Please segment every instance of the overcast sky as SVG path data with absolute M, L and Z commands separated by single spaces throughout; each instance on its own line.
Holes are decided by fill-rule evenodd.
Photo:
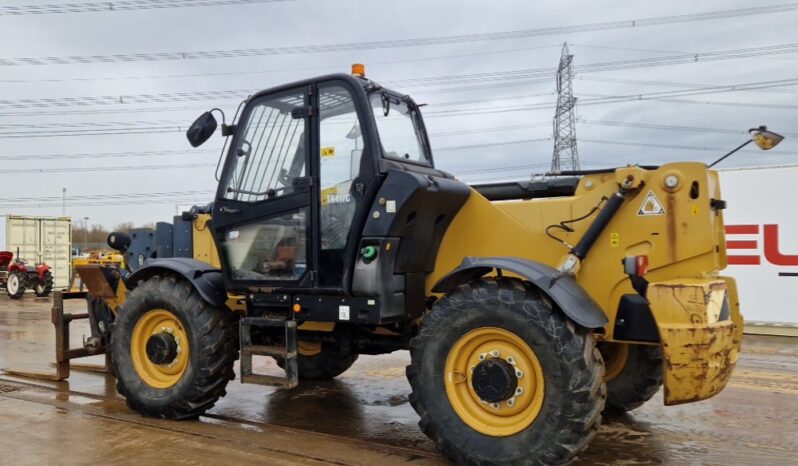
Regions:
M 61 189 L 67 188 L 66 215 L 111 227 L 116 223 L 166 221 L 187 203 L 212 201 L 213 169 L 223 139 L 219 137 L 191 152 L 183 131 L 205 107 L 220 106 L 230 117 L 246 92 L 321 74 L 348 71 L 351 63 L 365 62 L 368 76 L 430 105 L 424 109 L 437 165 L 471 182 L 528 177 L 531 172 L 545 172 L 551 160 L 552 104 L 556 102 L 554 75 L 521 79 L 502 79 L 516 71 L 557 67 L 562 43 L 568 41 L 577 69 L 574 90 L 579 101 L 577 132 L 583 169 L 630 163 L 660 163 L 672 160 L 713 160 L 723 153 L 699 148 L 732 148 L 744 140 L 746 129 L 763 123 L 789 137 L 772 153 L 743 153 L 728 161 L 727 166 L 798 163 L 797 86 L 593 105 L 586 104 L 597 97 L 690 90 L 699 87 L 798 79 L 798 52 L 704 62 L 702 54 L 797 43 L 798 10 L 715 20 L 553 34 L 431 45 L 225 58 L 79 63 L 31 65 L 19 58 L 68 57 L 167 52 L 187 52 L 354 43 L 527 30 L 753 7 L 753 3 L 736 0 L 692 2 L 436 1 L 407 0 L 399 2 L 301 0 L 238 5 L 11 16 L 2 7 L 59 3 L 55 0 L 0 0 L 0 88 L 0 206 L 0 214 L 61 215 Z M 580 65 L 671 56 L 682 53 L 698 53 L 697 60 L 686 64 L 579 72 Z M 64 98 L 82 98 L 114 95 L 115 104 L 70 106 Z M 127 96 L 185 93 L 181 98 L 142 104 Z M 19 173 L 31 169 L 73 169 L 107 167 L 104 171 Z M 238 91 L 225 98 L 193 96 L 210 91 Z M 435 86 L 413 79 L 448 76 Z M 161 154 L 96 157 L 100 154 L 161 152 Z M 85 134 L 117 132 L 141 128 L 137 134 Z M 484 79 L 452 78 L 490 72 Z M 134 205 L 119 195 L 139 195 Z M 720 131 L 686 131 L 684 127 L 707 128 Z M 194 194 L 149 196 L 145 193 L 190 193 Z M 631 127 L 627 124 L 678 127 Z M 6 231 L 0 223 L 0 246 Z M 108 200 L 91 196 L 116 195 Z

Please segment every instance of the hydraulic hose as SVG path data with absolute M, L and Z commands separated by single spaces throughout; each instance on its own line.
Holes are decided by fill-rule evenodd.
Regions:
M 625 199 L 622 191 L 618 191 L 611 196 L 607 201 L 604 207 L 599 213 L 596 218 L 576 245 L 570 252 L 581 260 L 583 260 L 601 234 L 623 204 Z

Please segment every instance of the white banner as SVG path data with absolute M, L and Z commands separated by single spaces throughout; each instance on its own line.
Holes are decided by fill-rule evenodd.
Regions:
M 775 322 L 798 324 L 798 235 L 798 188 L 798 166 L 784 167 L 733 169 L 720 171 L 722 198 L 728 202 L 724 215 L 729 265 L 723 273 L 735 277 L 738 283 L 742 313 L 747 321 Z

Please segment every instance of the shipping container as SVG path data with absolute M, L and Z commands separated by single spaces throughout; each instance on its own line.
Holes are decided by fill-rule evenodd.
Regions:
M 729 267 L 723 273 L 737 278 L 742 309 L 747 325 L 754 326 L 761 324 L 773 327 L 795 327 L 798 323 L 798 214 L 794 184 L 798 178 L 798 166 L 782 166 L 778 167 L 758 167 L 720 170 L 722 196 L 728 203 L 724 212 Z
M 68 288 L 71 276 L 71 217 L 41 217 L 12 215 L 8 214 L 6 218 L 6 249 L 12 252 L 21 259 L 26 260 L 29 264 L 44 263 L 50 266 L 54 279 L 54 289 L 64 289 Z

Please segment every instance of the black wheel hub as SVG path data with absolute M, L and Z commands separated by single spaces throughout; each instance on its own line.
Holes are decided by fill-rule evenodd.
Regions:
M 171 363 L 177 356 L 177 350 L 178 346 L 174 336 L 168 333 L 163 332 L 152 335 L 148 340 L 146 347 L 146 352 L 149 360 L 158 365 Z
M 472 379 L 472 386 L 478 396 L 483 400 L 490 403 L 497 403 L 511 398 L 515 391 L 518 383 L 518 379 L 515 373 L 515 368 L 505 360 L 500 358 L 488 358 L 477 365 L 474 369 Z

